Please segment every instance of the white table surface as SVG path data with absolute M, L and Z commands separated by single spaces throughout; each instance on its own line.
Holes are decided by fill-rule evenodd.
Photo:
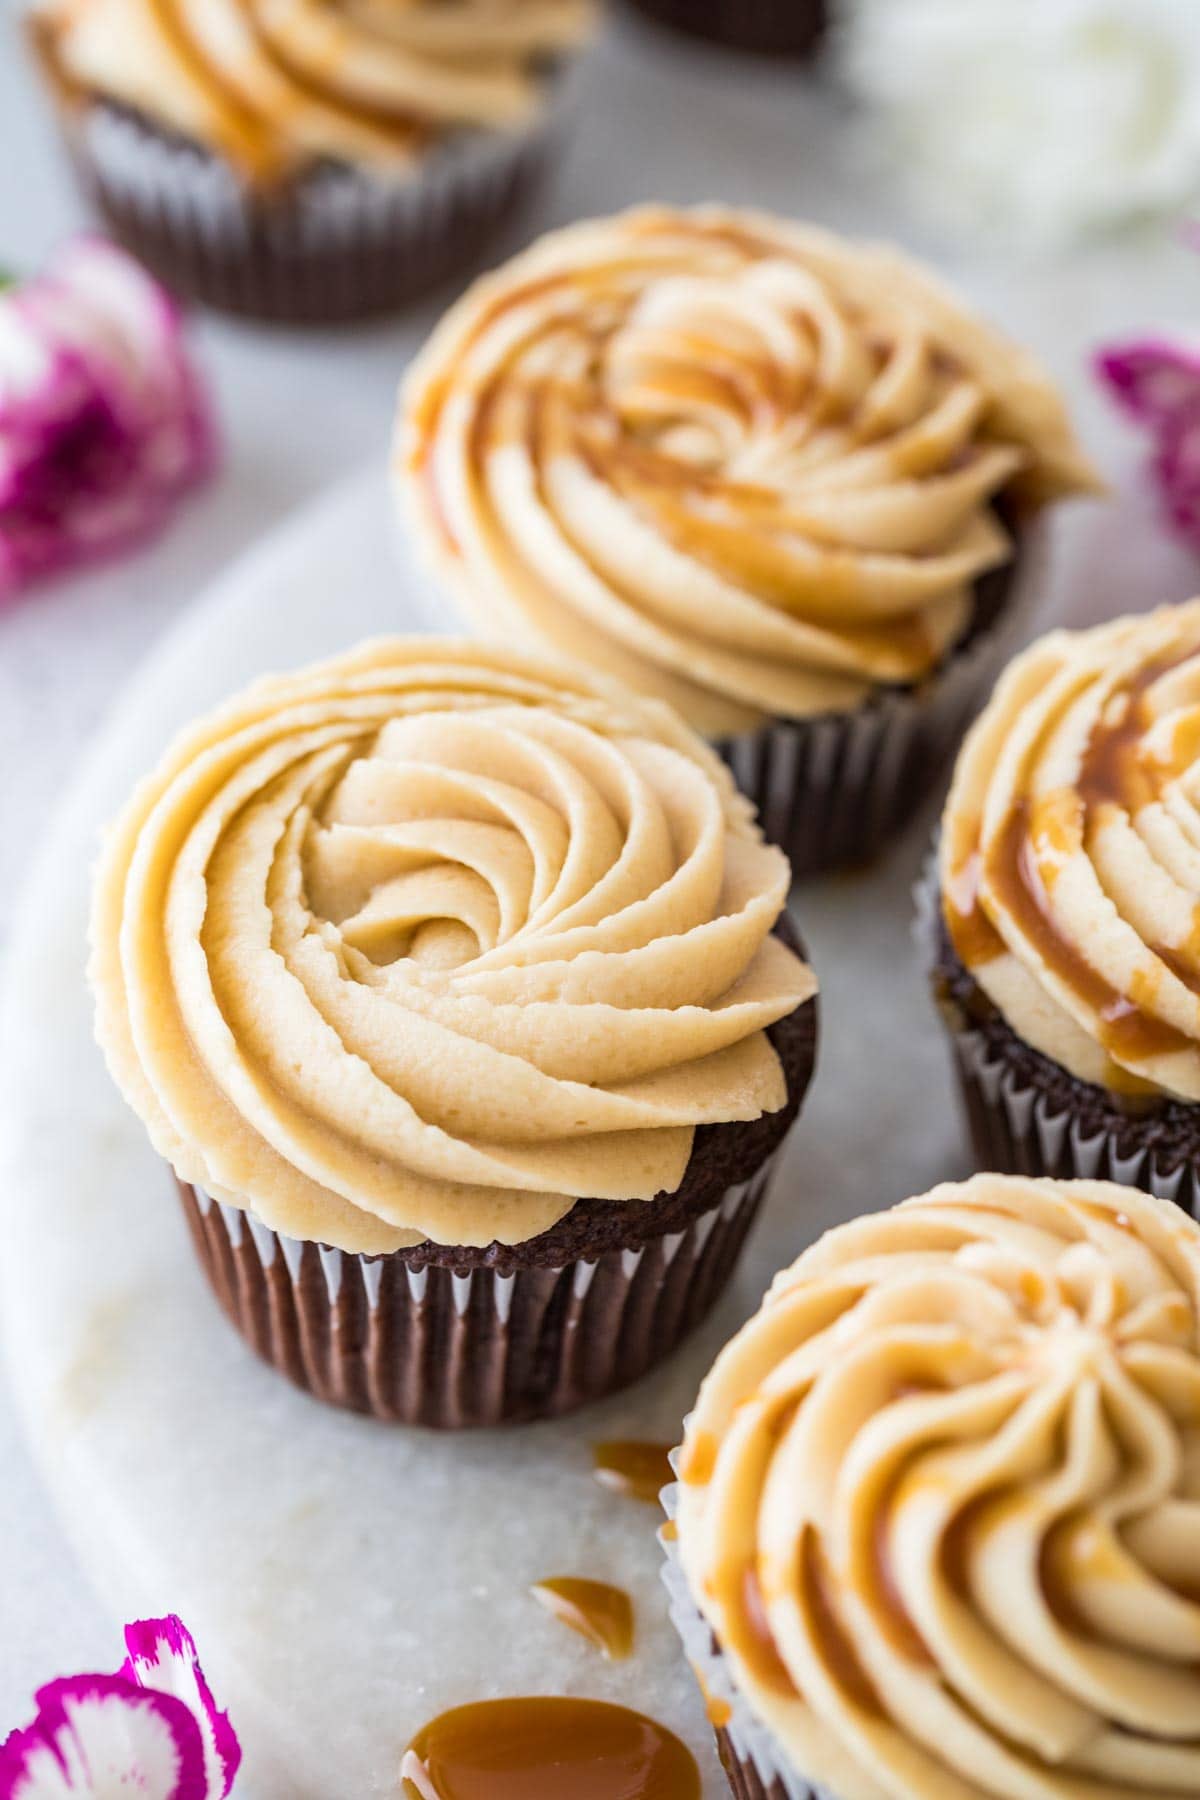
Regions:
M 1200 289 L 1200 265 L 1163 230 L 1075 257 L 1055 267 L 1022 268 L 995 253 L 932 242 L 857 158 L 857 133 L 838 102 L 787 71 L 687 50 L 627 23 L 611 30 L 587 71 L 579 133 L 555 185 L 513 235 L 641 198 L 757 200 L 768 168 L 778 197 L 780 166 L 795 169 L 795 211 L 854 229 L 897 236 L 931 253 L 1044 354 L 1072 394 L 1083 432 L 1118 490 L 1110 507 L 1078 512 L 1067 532 L 1054 610 L 1067 619 L 1098 617 L 1200 588 L 1195 562 L 1165 542 L 1133 474 L 1137 447 L 1089 385 L 1087 347 L 1108 332 L 1186 317 Z M 388 324 L 334 333 L 289 334 L 205 320 L 197 330 L 198 347 L 215 384 L 227 444 L 223 475 L 157 545 L 118 566 L 43 589 L 0 617 L 0 949 L 18 885 L 57 795 L 128 671 L 218 570 L 271 524 L 363 460 L 385 454 L 396 379 L 446 295 Z M 26 1716 L 32 1687 L 62 1669 L 116 1665 L 118 1633 L 82 1588 L 51 1518 L 0 1392 L 0 1733 Z M 17 0 L 0 0 L 0 267 L 30 268 L 82 217 L 19 34 Z

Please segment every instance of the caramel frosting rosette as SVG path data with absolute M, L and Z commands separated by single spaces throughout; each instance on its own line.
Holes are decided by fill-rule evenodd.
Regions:
M 814 993 L 812 973 L 772 932 L 788 894 L 787 859 L 764 843 L 716 758 L 666 709 L 601 691 L 570 671 L 463 642 L 386 639 L 296 674 L 264 680 L 185 733 L 135 795 L 108 837 L 96 886 L 92 933 L 98 1033 L 117 1081 L 181 1179 L 294 1237 L 373 1255 L 429 1239 L 454 1246 L 521 1242 L 546 1230 L 581 1198 L 645 1201 L 681 1185 L 698 1124 L 756 1118 L 785 1106 L 786 1078 L 764 1030 Z
M 1076 1076 L 1144 1106 L 1163 1096 L 1200 1101 L 1200 600 L 1076 633 L 1055 631 L 1012 663 L 964 746 L 946 808 L 941 849 L 943 908 L 954 950 L 981 989 L 1023 1039 Z
M 974 581 L 1014 554 L 995 503 L 1035 504 L 1094 485 L 1056 393 L 1037 363 L 900 254 L 751 212 L 707 209 L 641 209 L 553 234 L 471 289 L 442 322 L 405 384 L 396 459 L 411 512 L 434 560 L 485 634 L 570 655 L 676 705 L 696 727 L 718 737 L 751 728 L 770 715 L 800 718 L 854 708 L 880 686 L 920 684 L 971 628 Z
M 1161 1800 L 1200 1793 L 1200 1229 L 1169 1203 L 1111 1185 L 982 1175 L 832 1231 L 777 1280 L 762 1309 L 717 1360 L 689 1424 L 681 1468 L 678 1552 L 739 1692 L 797 1772 L 840 1800 Z
M 256 178 L 274 178 L 324 158 L 386 168 L 411 160 L 443 133 L 468 128 L 520 129 L 542 106 L 547 65 L 586 37 L 593 14 L 591 0 L 40 0 L 34 15 L 61 78 L 83 92 L 127 103 L 160 124 L 217 150 Z

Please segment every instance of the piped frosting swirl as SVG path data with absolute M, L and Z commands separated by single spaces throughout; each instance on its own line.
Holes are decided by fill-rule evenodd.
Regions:
M 1200 1101 L 1200 600 L 1078 632 L 1054 631 L 1012 663 L 964 745 L 946 806 L 941 849 L 942 908 L 956 953 L 987 996 L 1024 1040 L 1078 1077 L 1145 1105 L 1165 1096 Z
M 753 1119 L 785 1105 L 786 1079 L 764 1030 L 814 994 L 812 972 L 772 934 L 790 883 L 787 859 L 764 843 L 719 761 L 667 709 L 599 690 L 572 672 L 477 645 L 430 639 L 380 640 L 324 665 L 260 682 L 185 733 L 136 793 L 108 836 L 95 888 L 91 938 L 98 1035 L 118 1083 L 179 1176 L 292 1236 L 374 1254 L 430 1238 L 442 1244 L 518 1243 L 545 1231 L 581 1198 L 642 1201 L 679 1188 L 698 1124 Z
M 269 180 L 324 159 L 387 169 L 405 165 L 447 132 L 468 128 L 519 129 L 541 106 L 547 63 L 583 42 L 594 18 L 591 0 L 39 0 L 34 17 L 57 74 L 70 89 L 129 105 L 160 124 L 218 151 L 254 178 Z
M 571 655 L 676 705 L 697 728 L 716 735 L 748 728 L 767 714 L 805 716 L 854 707 L 880 685 L 917 683 L 936 669 L 970 623 L 974 580 L 1011 558 L 1011 542 L 994 509 L 1000 496 L 1035 504 L 1094 484 L 1055 391 L 1037 363 L 900 254 L 748 211 L 641 209 L 553 234 L 474 286 L 447 316 L 414 366 L 402 397 L 396 463 L 410 510 L 431 557 L 485 633 Z
M 982 1175 L 832 1231 L 775 1282 L 762 1309 L 717 1359 L 689 1423 L 681 1464 L 679 1548 L 692 1592 L 713 1628 L 737 1687 L 798 1771 L 846 1800 L 1177 1800 L 1200 1793 L 1200 1228 L 1171 1204 L 1107 1184 L 1050 1182 Z

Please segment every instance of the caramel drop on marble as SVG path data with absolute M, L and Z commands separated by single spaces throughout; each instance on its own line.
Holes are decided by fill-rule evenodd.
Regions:
M 546 1696 L 480 1702 L 449 1711 L 425 1726 L 413 1740 L 401 1763 L 401 1792 L 405 1800 L 701 1800 L 700 1776 L 694 1758 L 678 1738 L 649 1717 L 615 1705 L 586 1699 Z
M 599 1581 L 570 1577 L 553 1577 L 534 1583 L 530 1591 L 542 1606 L 565 1625 L 595 1645 L 608 1660 L 623 1660 L 631 1654 L 634 1640 L 634 1611 L 631 1597 L 622 1589 Z
M 663 1488 L 673 1480 L 669 1457 L 672 1446 L 655 1442 L 631 1440 L 601 1442 L 593 1446 L 594 1477 L 604 1486 L 645 1503 L 657 1505 Z

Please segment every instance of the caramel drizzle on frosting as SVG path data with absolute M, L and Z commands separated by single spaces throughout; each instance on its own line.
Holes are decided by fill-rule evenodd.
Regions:
M 979 1175 L 831 1231 L 776 1280 L 761 1310 L 722 1352 L 702 1388 L 684 1440 L 699 1439 L 708 1479 L 678 1488 L 679 1558 L 742 1701 L 778 1741 L 783 1763 L 849 1800 L 918 1793 L 923 1799 L 1056 1800 L 1160 1800 L 1200 1792 L 1200 1412 L 1200 1227 L 1170 1204 L 1115 1186 Z
M 593 14 L 590 0 L 421 0 L 396 6 L 392 0 L 35 0 L 39 39 L 69 92 L 81 101 L 96 97 L 122 102 L 225 155 L 252 181 L 271 182 L 321 159 L 400 169 L 449 130 L 522 126 L 539 106 L 546 64 L 587 36 Z
M 1170 975 L 1200 1007 L 1200 888 L 1178 889 L 1182 872 L 1200 852 L 1200 842 L 1178 820 L 1200 747 L 1200 705 L 1189 699 L 1172 719 L 1165 749 L 1163 712 L 1200 650 L 1200 607 L 1193 605 L 1071 637 L 1065 633 L 1032 648 L 1002 683 L 964 752 L 947 808 L 943 878 L 943 912 L 957 956 L 1006 1009 L 995 967 L 1011 955 L 1065 1004 L 1110 1062 L 1104 1078 L 1116 1091 L 1145 1091 L 1169 1067 L 1183 1067 L 1200 1058 L 1197 1030 L 1164 1015 L 1164 980 Z M 1125 919 L 1129 900 L 1110 891 L 1104 838 L 1115 826 L 1138 834 L 1138 853 L 1148 855 L 1144 885 L 1168 878 L 1174 887 L 1170 917 L 1187 914 L 1182 938 L 1131 921 L 1138 957 L 1124 975 L 1105 934 L 1111 906 Z M 979 801 L 1006 746 L 1005 724 L 1021 731 L 1029 706 L 1044 705 L 1045 714 L 1014 778 L 1005 762 L 1005 813 L 997 818 L 992 804 L 985 831 Z M 1077 885 L 1080 863 L 1096 873 L 1091 930 L 1080 934 L 1056 896 L 1066 870 Z M 1061 735 L 1085 705 L 1092 714 L 1071 782 L 1047 787 L 1045 769 L 1062 763 Z M 1156 851 L 1144 820 L 1161 820 L 1165 806 L 1173 809 L 1179 849 Z M 1044 680 L 1016 704 L 1014 697 L 1039 659 L 1044 659 Z M 1068 680 L 1077 660 L 1084 673 L 1075 687 Z M 1060 684 L 1062 701 L 1046 698 Z M 1096 1069 L 1073 1071 L 1095 1080 Z
M 919 682 L 936 668 L 969 624 L 972 582 L 1011 555 L 993 505 L 1001 496 L 1040 499 L 1086 487 L 1091 479 L 1051 388 L 1021 353 L 977 323 L 908 261 L 777 220 L 710 209 L 682 213 L 650 208 L 556 233 L 469 291 L 441 325 L 405 383 L 396 467 L 429 552 L 484 630 L 572 654 L 676 704 L 707 732 L 742 729 L 766 711 L 801 716 L 856 705 L 879 685 Z

